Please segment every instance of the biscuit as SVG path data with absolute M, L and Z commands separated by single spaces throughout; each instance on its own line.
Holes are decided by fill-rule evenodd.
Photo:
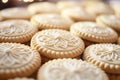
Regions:
M 69 30 L 70 26 L 74 23 L 73 22 L 71 19 L 63 17 L 57 14 L 40 14 L 33 16 L 31 20 L 31 23 L 34 23 L 32 24 L 36 26 L 40 29 L 60 29 Z
M 14 8 L 9 8 L 1 10 L 0 13 L 4 20 L 5 19 L 24 19 L 29 20 L 31 18 L 33 14 L 29 13 L 26 8 L 16 7 L 12 7 Z
M 0 42 L 11 42 L 24 43 L 30 41 L 30 40 L 34 34 L 38 31 L 37 27 L 34 27 L 31 23 L 26 20 L 5 20 L 7 21 L 0 22 Z
M 22 45 L 24 44 L 14 43 L 0 43 L 0 80 L 4 80 L 11 79 L 17 77 L 25 77 L 29 76 L 33 73 L 40 67 L 41 59 L 39 53 L 35 50 L 32 49 L 28 46 Z
M 8 79 L 11 80 L 34 80 L 36 79 L 28 78 L 16 78 L 12 79 Z
M 46 30 L 43 30 L 35 34 L 32 38 L 31 43 L 31 47 L 34 49 L 38 50 L 40 54 L 46 57 L 51 59 L 58 58 L 73 58 L 78 56 L 81 55 L 84 49 L 84 42 L 78 37 L 74 35 L 69 32 L 64 30 L 54 29 L 50 29 Z
M 116 42 L 118 38 L 118 34 L 112 29 L 111 28 L 102 26 L 93 22 L 79 22 L 74 24 L 73 24 L 70 29 L 70 32 L 84 39 L 92 42 L 101 43 L 109 43 Z
M 94 3 L 95 2 L 91 3 L 87 6 L 86 5 L 86 9 L 88 12 L 97 16 L 103 14 L 114 14 L 114 11 L 108 4 L 100 2 L 96 2 Z
M 28 11 L 33 14 L 46 13 L 58 13 L 59 15 L 59 10 L 56 6 L 55 4 L 48 2 L 36 2 L 38 3 L 33 3 L 29 5 L 28 6 Z
M 78 7 L 82 7 L 82 4 L 80 2 L 76 1 L 58 1 L 56 4 L 59 10 L 60 8 L 61 11 L 68 8 Z
M 120 8 L 119 1 L 111 1 L 113 2 L 109 1 L 111 2 L 110 5 L 113 9 L 116 16 L 120 17 Z
M 64 9 L 61 13 L 62 16 L 68 17 L 75 21 L 95 21 L 95 15 L 93 15 L 84 10 L 83 8 L 79 7 L 74 7 L 72 8 Z
M 119 32 L 120 32 L 120 18 L 116 17 L 118 16 L 112 15 L 101 15 L 96 18 L 96 22 L 104 26 L 106 26 L 110 27 Z
M 105 72 L 115 74 L 120 74 L 120 46 L 115 44 L 97 44 L 89 46 L 85 49 L 83 56 L 83 59 L 88 62 L 93 64 L 99 67 L 105 71 Z
M 46 63 L 41 67 L 38 73 L 38 80 L 109 80 L 106 74 L 100 69 L 95 66 L 92 65 L 86 62 L 81 60 L 71 59 L 56 59 L 58 60 L 53 60 Z

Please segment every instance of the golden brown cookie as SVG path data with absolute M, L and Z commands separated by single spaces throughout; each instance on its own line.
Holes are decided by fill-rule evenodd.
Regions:
M 28 78 L 16 78 L 12 79 L 8 79 L 11 80 L 34 80 L 36 79 Z
M 47 30 L 43 30 L 35 34 L 32 38 L 31 43 L 31 47 L 39 51 L 40 54 L 48 58 L 54 59 L 55 58 L 73 58 L 78 56 L 81 55 L 84 49 L 84 42 L 78 37 L 74 35 L 69 32 L 64 30 L 54 29 L 49 29 Z
M 33 73 L 40 67 L 41 59 L 39 53 L 35 50 L 32 49 L 28 46 L 22 45 L 24 44 L 12 43 L 0 43 L 0 80 L 5 80 L 17 77 L 25 77 L 29 76 Z
M 68 17 L 75 21 L 95 21 L 95 16 L 89 13 L 82 8 L 80 7 L 74 7 L 72 8 L 64 9 L 61 14 L 62 14 L 62 16 Z
M 106 74 L 100 69 L 95 66 L 92 65 L 86 62 L 81 60 L 71 59 L 56 59 L 58 60 L 53 60 L 46 63 L 41 67 L 38 73 L 38 80 L 109 80 Z
M 83 59 L 88 62 L 93 64 L 99 67 L 108 73 L 119 74 L 120 74 L 120 46 L 119 45 L 111 44 L 97 44 L 89 46 L 85 49 L 83 56 Z
M 116 42 L 118 38 L 118 36 L 116 32 L 112 29 L 111 28 L 102 26 L 93 22 L 80 22 L 73 24 L 70 29 L 70 32 L 84 39 L 92 42 L 101 43 L 109 43 Z
M 31 23 L 26 20 L 5 20 L 7 21 L 0 22 L 0 42 L 11 42 L 24 43 L 30 41 L 30 40 L 34 34 L 39 30 L 31 24 Z
M 91 13 L 97 16 L 103 14 L 114 14 L 114 12 L 112 8 L 107 4 L 102 2 L 92 2 L 94 3 L 90 3 L 87 7 L 86 5 L 86 10 L 90 13 Z
M 28 11 L 33 14 L 46 13 L 59 13 L 59 11 L 55 4 L 48 2 L 36 2 L 38 3 L 33 3 L 28 6 Z
M 63 17 L 57 14 L 40 14 L 33 16 L 31 20 L 31 24 L 32 23 L 40 29 L 60 29 L 69 30 L 70 26 L 74 23 L 73 22 L 71 19 Z
M 102 16 L 98 16 L 96 19 L 96 22 L 104 26 L 106 26 L 110 27 L 119 32 L 120 32 L 120 18 L 116 17 L 118 16 L 112 15 L 100 15 Z
M 80 2 L 76 1 L 61 1 L 57 2 L 56 6 L 57 4 L 57 6 L 61 11 L 68 8 L 78 7 L 82 7 L 82 4 Z
M 26 8 L 16 7 L 12 8 L 9 8 L 1 10 L 0 13 L 4 20 L 5 19 L 27 19 L 27 20 L 31 18 L 32 16 L 32 14 L 28 12 Z

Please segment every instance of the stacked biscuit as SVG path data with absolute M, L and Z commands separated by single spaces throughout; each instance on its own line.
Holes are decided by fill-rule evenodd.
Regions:
M 120 32 L 120 24 L 119 11 L 118 7 L 114 7 L 114 5 L 99 1 L 86 1 L 82 2 L 68 1 L 60 1 L 55 4 L 48 2 L 41 2 L 33 3 L 25 7 L 17 7 L 4 9 L 0 11 L 0 80 L 120 80 L 120 40 L 119 36 Z

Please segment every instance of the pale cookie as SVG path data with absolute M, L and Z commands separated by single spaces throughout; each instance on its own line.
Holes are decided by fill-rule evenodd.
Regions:
M 33 3 L 28 6 L 28 10 L 29 12 L 34 14 L 45 13 L 59 13 L 59 11 L 55 4 L 48 2 L 36 2 L 38 3 Z
M 31 41 L 31 47 L 39 51 L 40 54 L 48 58 L 54 59 L 55 58 L 73 58 L 78 56 L 81 55 L 84 49 L 84 43 L 81 38 L 78 37 L 74 35 L 69 32 L 64 30 L 54 29 L 50 29 L 46 30 L 43 30 L 39 32 L 34 35 Z
M 0 43 L 0 80 L 5 80 L 17 77 L 25 77 L 29 76 L 33 73 L 40 67 L 41 59 L 39 53 L 35 50 L 32 49 L 28 46 L 22 45 L 24 44 L 12 43 Z
M 75 21 L 95 21 L 95 16 L 89 13 L 82 8 L 80 7 L 72 7 L 74 8 L 69 8 L 64 10 L 61 12 L 62 16 L 68 17 Z
M 40 29 L 60 29 L 69 30 L 70 26 L 74 23 L 73 22 L 71 19 L 63 17 L 57 14 L 40 14 L 33 16 L 31 20 L 31 24 L 32 23 Z
M 36 79 L 28 78 L 16 78 L 12 79 L 8 79 L 11 80 L 34 80 Z
M 104 26 L 106 26 L 110 27 L 119 32 L 120 32 L 120 18 L 114 15 L 101 15 L 102 16 L 98 16 L 96 19 L 96 22 Z
M 71 59 L 56 59 L 58 60 L 53 60 L 48 62 L 41 67 L 38 73 L 38 80 L 109 80 L 106 74 L 100 69 L 95 66 L 92 65 L 87 63 L 87 62 L 81 60 Z
M 0 11 L 1 16 L 5 19 L 27 19 L 27 20 L 31 18 L 32 16 L 32 14 L 28 12 L 26 8 L 16 7 L 12 8 L 10 8 L 4 9 Z
M 95 2 L 97 3 L 89 4 L 90 5 L 86 7 L 86 10 L 91 13 L 97 16 L 103 14 L 114 14 L 114 13 L 113 9 L 107 4 L 99 2 L 101 3 L 99 3 Z
M 110 4 L 114 11 L 116 16 L 120 17 L 120 2 L 117 0 L 116 1 L 112 1 Z
M 84 60 L 97 66 L 106 71 L 107 73 L 120 74 L 120 46 L 119 45 L 111 44 L 97 44 L 89 46 L 88 46 L 84 52 L 83 57 Z
M 32 24 L 26 20 L 5 20 L 7 21 L 0 22 L 0 42 L 11 42 L 24 43 L 30 41 L 30 40 L 32 37 L 38 30 L 36 27 L 32 26 Z
M 76 1 L 58 1 L 56 4 L 57 6 L 61 11 L 68 8 L 78 7 L 82 7 L 82 4 L 80 2 Z
M 70 29 L 70 32 L 84 39 L 92 42 L 101 43 L 109 43 L 116 42 L 118 38 L 118 36 L 116 32 L 112 29 L 111 28 L 102 26 L 93 22 L 80 22 L 73 24 Z

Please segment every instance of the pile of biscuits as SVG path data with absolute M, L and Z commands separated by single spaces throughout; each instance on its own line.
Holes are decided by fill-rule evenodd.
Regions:
M 73 1 L 58 1 L 57 3 L 43 2 L 32 3 L 26 7 L 16 7 L 4 9 L 0 11 L 0 80 L 120 80 L 120 36 L 119 38 L 120 32 L 120 7 L 117 6 L 118 2 L 113 4 L 113 3 L 108 4 L 104 2 L 98 1 L 88 1 L 81 2 Z

